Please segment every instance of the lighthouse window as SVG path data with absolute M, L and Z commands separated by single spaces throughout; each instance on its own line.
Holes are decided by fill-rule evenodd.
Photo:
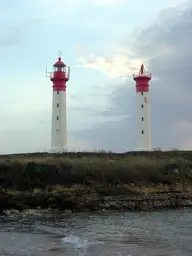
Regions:
M 60 66 L 56 68 L 56 71 L 62 71 L 62 66 L 61 68 Z
M 56 68 L 55 66 L 55 71 L 65 71 L 63 66 L 57 66 Z
M 57 120 L 59 120 L 59 117 L 57 115 Z
M 142 117 L 141 120 L 144 121 L 144 117 Z
M 141 92 L 141 95 L 143 95 L 143 92 Z
M 141 104 L 141 108 L 143 108 L 143 106 L 145 105 Z
M 59 94 L 59 91 L 57 91 L 57 94 Z
M 144 130 L 142 130 L 142 134 L 144 134 Z
M 57 107 L 59 107 L 59 103 L 57 103 Z

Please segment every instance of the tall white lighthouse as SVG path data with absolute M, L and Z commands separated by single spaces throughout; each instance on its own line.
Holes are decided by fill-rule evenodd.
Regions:
M 144 66 L 143 64 L 142 64 L 139 72 L 133 74 L 133 78 L 136 82 L 136 150 L 141 151 L 150 151 L 152 150 L 151 141 L 151 137 L 150 118 L 150 107 L 149 86 L 149 82 L 152 78 L 152 74 L 148 72 L 145 71 Z
M 53 91 L 52 112 L 52 117 L 51 138 L 51 148 L 50 152 L 61 153 L 67 150 L 67 121 L 66 100 L 66 84 L 69 79 L 70 73 L 70 68 L 65 65 L 64 62 L 61 61 L 61 57 L 59 57 L 58 60 L 53 66 L 54 69 L 50 76 L 50 79 L 53 83 Z

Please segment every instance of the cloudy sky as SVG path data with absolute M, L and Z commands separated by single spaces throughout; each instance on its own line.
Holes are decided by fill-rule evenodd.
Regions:
M 51 72 L 52 66 L 57 59 L 57 51 L 62 50 L 64 62 L 71 67 L 71 78 L 67 86 L 68 125 L 68 144 L 71 149 L 81 150 L 98 149 L 110 150 L 119 152 L 133 150 L 135 146 L 134 134 L 135 128 L 135 91 L 132 73 L 138 70 L 142 61 L 152 74 L 154 79 L 150 82 L 152 142 L 154 148 L 159 147 L 163 149 L 177 148 L 192 149 L 192 79 L 191 75 L 192 65 L 192 1 L 178 0 L 163 0 L 159 1 L 149 0 L 42 0 L 10 0 L 1 2 L 0 31 L 0 59 L 1 89 L 0 100 L 1 104 L 0 119 L 0 153 L 32 152 L 49 150 L 50 146 L 52 90 L 52 84 L 45 75 L 46 65 Z

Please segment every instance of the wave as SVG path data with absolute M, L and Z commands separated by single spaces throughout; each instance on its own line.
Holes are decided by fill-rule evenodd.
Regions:
M 78 236 L 72 235 L 68 235 L 70 236 L 67 236 L 61 239 L 62 243 L 71 244 L 74 248 L 79 249 L 85 249 L 89 247 L 90 246 L 97 244 L 103 244 L 103 242 L 95 241 L 90 241 L 86 239 L 84 239 Z
M 62 228 L 54 227 L 43 225 L 36 225 L 36 231 L 40 231 L 38 232 L 43 233 L 54 235 L 63 237 L 67 232 L 68 234 L 68 229 L 66 228 Z

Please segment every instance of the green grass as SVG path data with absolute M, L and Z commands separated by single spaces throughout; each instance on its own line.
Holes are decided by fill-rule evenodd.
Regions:
M 58 154 L 36 153 L 30 154 L 0 155 L 0 185 L 4 188 L 23 190 L 46 189 L 48 185 L 57 186 L 56 191 L 68 189 L 75 186 L 90 186 L 94 187 L 103 186 L 119 186 L 136 191 L 143 191 L 158 190 L 157 184 L 163 184 L 164 187 L 169 186 L 178 186 L 178 184 L 183 184 L 183 186 L 191 186 L 192 182 L 192 151 L 181 151 L 175 150 L 164 152 L 158 150 L 150 152 L 131 152 L 120 154 L 109 152 L 77 152 Z

